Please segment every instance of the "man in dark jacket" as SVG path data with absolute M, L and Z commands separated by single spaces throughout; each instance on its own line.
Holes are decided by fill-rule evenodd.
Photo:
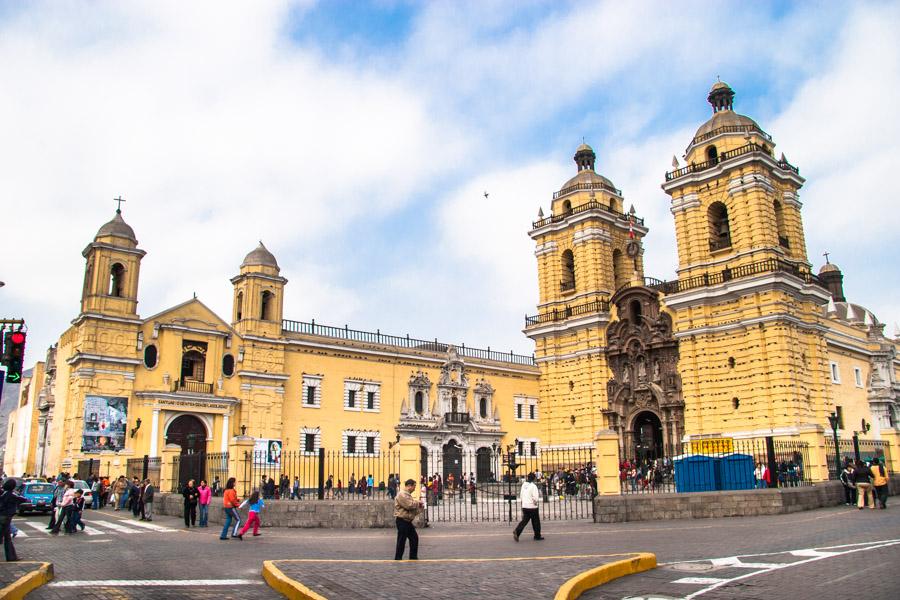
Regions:
M 26 498 L 15 493 L 16 482 L 13 478 L 9 478 L 2 484 L 2 494 L 0 494 L 0 535 L 2 535 L 6 562 L 19 561 L 12 541 L 11 528 L 12 520 L 22 502 L 26 502 Z

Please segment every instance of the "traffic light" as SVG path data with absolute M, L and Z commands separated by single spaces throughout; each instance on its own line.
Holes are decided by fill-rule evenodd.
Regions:
M 2 364 L 7 367 L 6 378 L 6 383 L 19 383 L 21 379 L 24 360 L 24 354 L 26 338 L 26 333 L 23 331 L 4 331 Z

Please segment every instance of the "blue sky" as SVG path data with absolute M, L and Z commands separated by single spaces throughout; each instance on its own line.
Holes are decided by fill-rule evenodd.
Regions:
M 900 240 L 900 219 L 890 175 L 900 161 L 900 118 L 893 109 L 900 99 L 900 7 L 897 2 L 849 3 L 383 2 L 140 3 L 136 2 L 0 3 L 0 133 L 13 143 L 0 146 L 0 211 L 21 226 L 6 234 L 20 255 L 0 265 L 2 314 L 27 318 L 30 328 L 29 363 L 41 356 L 77 313 L 84 261 L 79 253 L 114 211 L 113 196 L 127 197 L 124 213 L 144 249 L 139 312 L 146 317 L 196 294 L 226 319 L 232 310 L 229 278 L 260 238 L 275 253 L 286 277 L 285 317 L 531 353 L 532 343 L 521 334 L 524 315 L 536 312 L 536 266 L 528 230 L 540 207 L 547 213 L 552 193 L 574 173 L 573 152 L 583 136 L 598 152 L 598 171 L 611 179 L 650 226 L 645 258 L 647 275 L 671 279 L 677 262 L 672 219 L 660 182 L 710 112 L 705 95 L 718 75 L 737 91 L 736 110 L 757 120 L 808 180 L 801 194 L 809 255 L 817 269 L 826 250 L 843 269 L 849 298 L 872 309 L 891 333 L 900 316 L 900 292 L 893 249 Z

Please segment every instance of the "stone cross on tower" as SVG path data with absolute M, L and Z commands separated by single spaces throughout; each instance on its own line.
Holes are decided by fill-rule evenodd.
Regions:
M 118 197 L 113 199 L 118 203 L 116 213 L 120 214 L 121 212 L 121 203 L 127 201 L 121 197 L 121 195 Z

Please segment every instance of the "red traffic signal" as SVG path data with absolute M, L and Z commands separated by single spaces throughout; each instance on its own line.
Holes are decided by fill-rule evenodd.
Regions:
M 10 341 L 14 344 L 19 345 L 17 344 L 22 344 L 25 342 L 26 338 L 25 334 L 21 332 L 14 332 L 10 337 Z

